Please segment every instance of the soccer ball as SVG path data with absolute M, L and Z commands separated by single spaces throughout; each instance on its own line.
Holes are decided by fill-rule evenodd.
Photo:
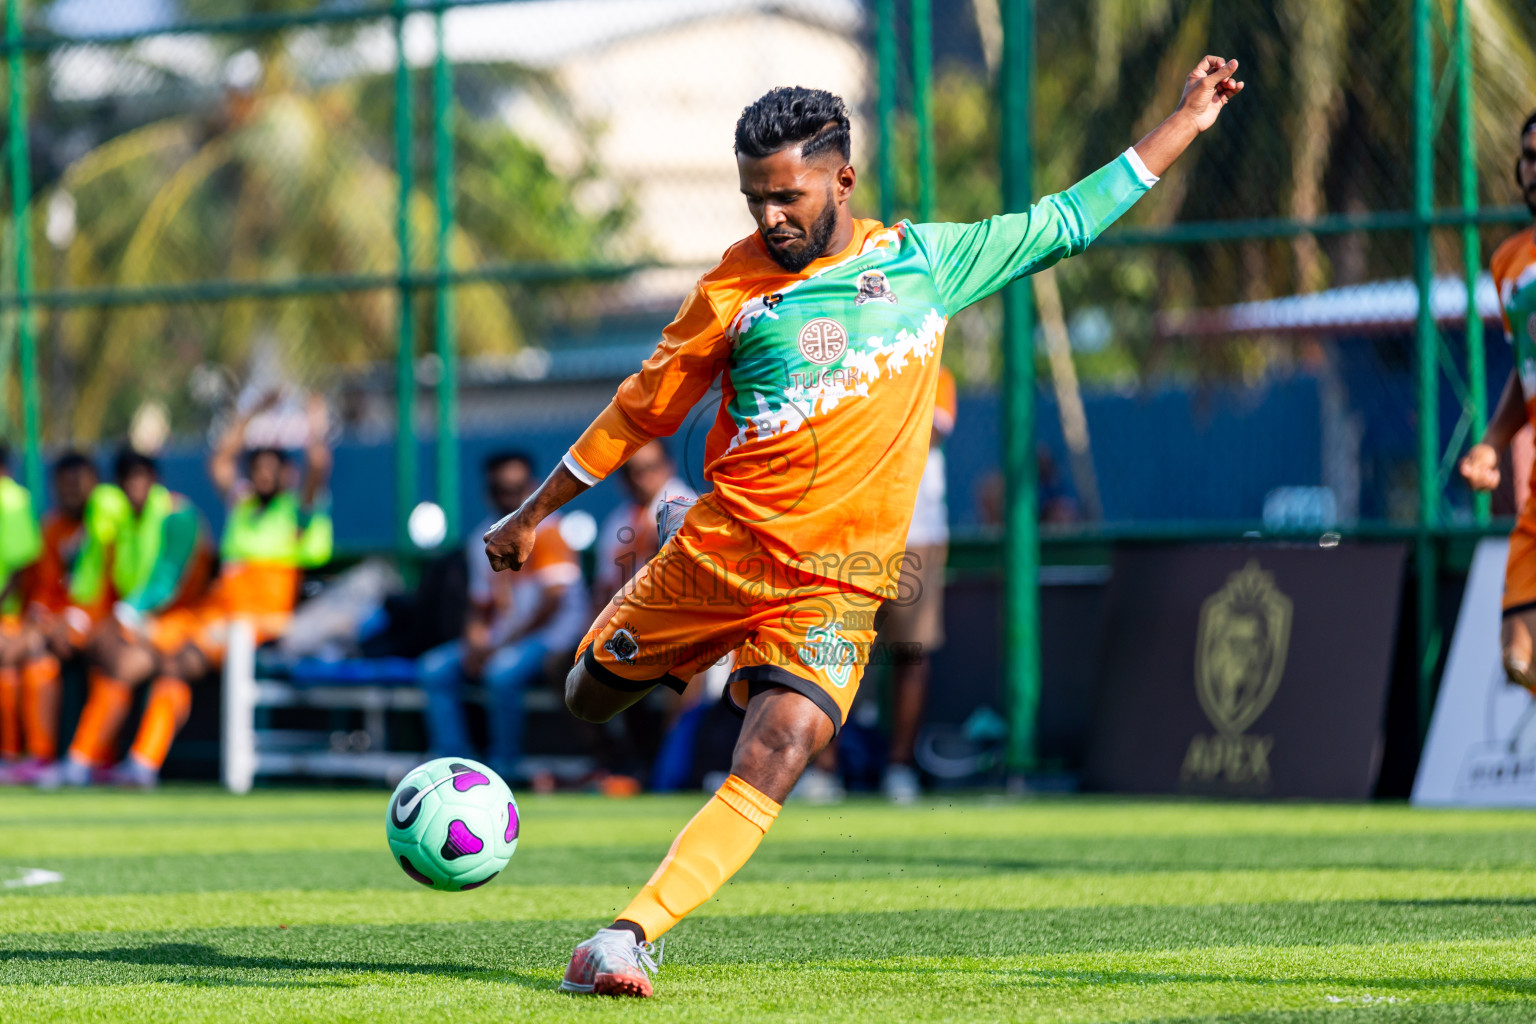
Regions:
M 516 848 L 521 823 L 514 797 L 505 782 L 487 766 L 465 758 L 440 758 L 420 765 L 407 774 L 391 796 L 386 815 L 386 835 L 391 852 L 407 875 L 419 883 L 442 891 L 463 891 L 487 884 L 507 865 Z

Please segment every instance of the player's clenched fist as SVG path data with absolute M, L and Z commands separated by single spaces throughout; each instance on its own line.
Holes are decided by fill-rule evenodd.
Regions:
M 486 554 L 493 571 L 518 570 L 523 566 L 531 555 L 535 539 L 535 526 L 523 517 L 521 509 L 507 515 L 490 528 L 483 536 Z
M 1501 479 L 1497 450 L 1491 445 L 1484 442 L 1473 446 L 1460 462 L 1459 468 L 1462 475 L 1474 491 L 1491 491 L 1497 487 Z

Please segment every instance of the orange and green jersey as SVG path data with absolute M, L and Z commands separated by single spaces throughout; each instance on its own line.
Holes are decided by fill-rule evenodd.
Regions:
M 41 552 L 34 571 L 33 582 L 28 595 L 29 601 L 53 612 L 60 612 L 70 604 L 69 591 L 72 573 L 81 553 L 84 536 L 84 519 L 67 516 L 56 510 L 44 515 L 41 532 L 42 540 Z
M 98 484 L 88 497 L 83 517 L 81 545 L 69 578 L 68 603 L 98 614 L 118 598 L 113 582 L 118 569 L 116 549 L 118 535 L 133 518 L 133 512 L 124 491 L 112 484 Z
M 0 604 L 0 615 L 13 616 L 19 613 L 22 603 L 18 576 L 37 561 L 41 550 L 41 539 L 30 494 L 22 485 L 8 475 L 0 474 L 0 595 L 5 595 Z
M 618 388 L 615 398 L 568 452 L 564 464 L 589 485 L 607 476 L 647 441 L 682 429 L 691 409 L 719 382 L 720 404 L 705 441 L 705 474 L 714 490 L 702 498 L 752 530 L 765 550 L 783 566 L 883 597 L 893 593 L 901 553 L 929 448 L 944 330 L 950 316 L 1010 282 L 1081 251 L 1155 182 L 1132 150 L 1063 193 L 1044 198 L 1029 210 L 970 224 L 883 224 L 857 219 L 848 246 L 793 274 L 773 262 L 759 234 L 735 243 L 693 289 L 650 359 Z
M 143 615 L 156 614 L 196 600 L 206 590 L 213 562 L 207 527 L 195 506 L 185 497 L 157 484 L 152 487 L 143 508 L 136 513 L 129 507 L 126 518 L 118 520 L 112 542 L 112 585 L 121 602 Z
M 291 613 L 297 600 L 301 571 L 328 563 L 333 549 L 333 524 L 327 512 L 303 509 L 296 494 L 285 490 L 264 503 L 252 493 L 231 506 L 220 547 L 222 564 L 218 585 L 219 597 L 228 613 L 283 617 Z
M 1502 316 L 1508 339 L 1513 347 L 1514 362 L 1522 387 L 1528 419 L 1536 425 L 1536 226 L 1524 230 L 1511 237 L 1498 247 L 1491 260 L 1490 269 L 1499 296 Z

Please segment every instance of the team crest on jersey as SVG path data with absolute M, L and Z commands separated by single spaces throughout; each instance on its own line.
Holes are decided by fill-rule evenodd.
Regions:
M 861 274 L 857 280 L 857 294 L 855 300 L 856 306 L 875 300 L 882 300 L 893 304 L 897 304 L 897 296 L 891 288 L 884 272 L 879 270 L 870 270 Z
M 633 664 L 639 652 L 639 642 L 628 626 L 617 629 L 610 639 L 604 644 L 604 648 L 618 661 L 627 664 Z
M 830 364 L 840 358 L 847 349 L 848 336 L 844 327 L 833 318 L 820 317 L 807 322 L 799 332 L 798 345 L 801 355 L 811 362 L 820 365 Z

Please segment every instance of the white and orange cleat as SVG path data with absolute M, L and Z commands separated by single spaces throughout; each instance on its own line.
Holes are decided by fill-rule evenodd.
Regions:
M 661 956 L 661 948 L 648 942 L 639 942 L 630 930 L 606 928 L 576 947 L 559 989 L 569 993 L 617 996 L 650 997 L 653 991 L 650 975 L 656 972 Z

